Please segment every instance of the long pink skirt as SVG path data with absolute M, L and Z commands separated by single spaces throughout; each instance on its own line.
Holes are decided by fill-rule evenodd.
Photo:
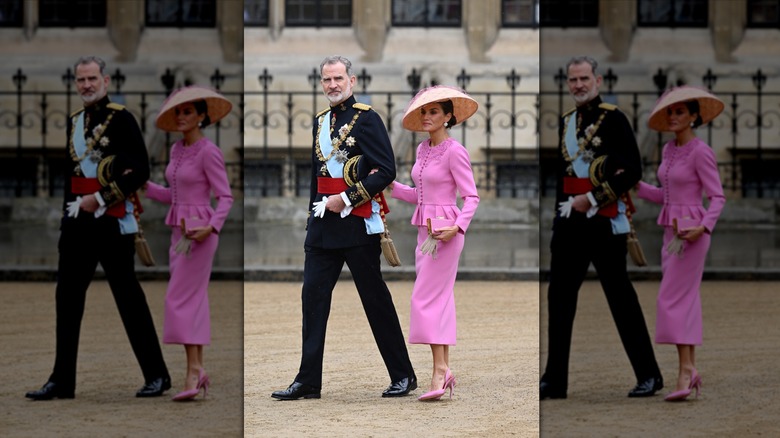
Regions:
M 169 250 L 170 279 L 165 299 L 165 310 L 163 342 L 167 344 L 210 345 L 210 317 L 208 297 L 208 286 L 214 257 L 218 244 L 218 235 L 213 233 L 202 242 L 193 241 L 190 255 L 178 254 L 174 251 L 175 246 L 181 237 L 182 231 L 177 227 L 172 227 L 171 246 Z
M 416 278 L 412 292 L 409 335 L 409 343 L 417 344 L 456 345 L 456 311 L 454 297 L 454 285 L 458 268 L 459 259 L 464 245 L 465 238 L 463 234 L 458 234 L 448 242 L 438 241 L 437 246 L 437 258 L 420 253 L 420 247 L 427 237 L 427 227 L 418 227 L 418 243 L 415 253 Z
M 662 250 L 662 278 L 657 300 L 656 330 L 655 343 L 690 345 L 702 345 L 702 309 L 700 293 L 701 282 L 707 253 L 710 246 L 711 235 L 705 233 L 695 243 L 684 241 L 684 250 L 681 256 L 668 253 L 665 249 L 675 234 L 671 227 L 665 227 L 664 238 L 664 244 Z

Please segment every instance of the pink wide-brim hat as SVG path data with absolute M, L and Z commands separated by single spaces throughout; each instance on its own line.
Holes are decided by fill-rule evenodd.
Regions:
M 669 90 L 662 95 L 657 101 L 648 121 L 648 126 L 652 129 L 658 131 L 669 131 L 667 119 L 666 108 L 673 104 L 683 102 L 697 100 L 700 108 L 699 113 L 703 124 L 710 122 L 723 111 L 725 104 L 718 98 L 706 90 L 697 87 L 689 86 L 680 86 Z
M 405 129 L 412 131 L 423 131 L 422 124 L 422 116 L 419 110 L 422 107 L 430 103 L 439 102 L 450 100 L 453 104 L 453 114 L 456 119 L 458 124 L 463 122 L 474 114 L 478 108 L 478 103 L 459 88 L 441 85 L 421 89 L 410 102 L 404 114 L 402 124 Z
M 178 130 L 174 108 L 182 103 L 193 102 L 203 100 L 207 103 L 207 113 L 212 123 L 216 123 L 230 112 L 232 108 L 232 103 L 215 90 L 205 87 L 194 85 L 181 88 L 175 91 L 164 101 L 156 119 L 156 126 L 164 131 L 175 132 Z

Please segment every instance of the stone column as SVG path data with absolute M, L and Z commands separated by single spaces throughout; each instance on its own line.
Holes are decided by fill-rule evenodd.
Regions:
M 284 0 L 269 0 L 269 30 L 272 40 L 276 40 L 281 34 L 284 27 L 285 19 L 284 21 L 285 11 Z
M 144 21 L 143 12 L 143 2 L 131 2 L 120 0 L 107 0 L 106 6 L 107 12 L 107 29 L 110 40 L 119 53 L 116 60 L 120 62 L 133 62 L 136 58 L 141 36 Z
M 469 56 L 471 62 L 482 63 L 491 62 L 487 56 L 487 52 L 496 40 L 500 26 L 501 20 L 501 7 L 500 0 L 485 0 L 481 1 L 463 1 L 463 24 Z
M 715 56 L 717 62 L 731 63 L 735 61 L 732 54 L 741 42 L 745 32 L 747 19 L 747 0 L 732 0 L 727 2 L 715 0 L 710 0 L 709 2 L 711 35 Z
M 224 61 L 229 62 L 242 62 L 243 56 L 243 2 L 239 1 L 219 1 L 217 4 L 217 25 Z
M 391 20 L 391 4 L 390 0 L 353 0 L 352 12 L 353 27 L 357 41 L 363 49 L 364 53 L 361 60 L 365 62 L 378 62 L 382 60 L 383 56 L 383 51 L 387 38 L 389 27 Z
M 27 40 L 31 40 L 35 33 L 38 27 L 38 14 L 39 6 L 38 1 L 23 1 L 23 17 L 24 35 Z
M 610 51 L 609 61 L 616 62 L 622 62 L 627 61 L 630 52 L 631 44 L 636 28 L 636 19 L 637 13 L 636 2 L 632 1 L 618 0 L 599 0 L 599 23 L 601 37 L 604 43 Z

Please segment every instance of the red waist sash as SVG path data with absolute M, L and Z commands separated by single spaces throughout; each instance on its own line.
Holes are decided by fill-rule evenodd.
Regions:
M 570 195 L 574 195 L 583 194 L 591 191 L 594 187 L 588 178 L 563 177 L 563 193 Z M 602 216 L 613 218 L 618 215 L 618 209 L 616 201 L 600 208 L 597 213 Z
M 77 195 L 92 194 L 99 191 L 102 187 L 97 178 L 71 177 L 71 192 Z M 107 209 L 105 214 L 113 217 L 120 218 L 124 217 L 126 214 L 125 202 L 120 202 L 108 208 Z
M 318 193 L 329 195 L 338 194 L 347 190 L 349 187 L 346 183 L 343 178 L 339 178 L 317 177 Z M 367 202 L 357 207 L 354 207 L 350 213 L 359 217 L 366 218 L 370 218 L 372 211 L 371 202 Z M 382 192 L 373 197 L 379 203 L 385 214 L 389 212 L 389 211 L 386 201 Z

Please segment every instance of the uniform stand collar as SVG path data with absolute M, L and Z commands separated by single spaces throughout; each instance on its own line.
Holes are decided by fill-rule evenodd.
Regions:
M 356 101 L 354 97 L 354 95 L 352 95 L 344 101 L 334 106 L 331 106 L 331 110 L 334 114 L 343 112 L 350 108 L 352 108 L 353 104 L 357 102 Z
M 106 109 L 106 107 L 110 102 L 108 96 L 105 96 L 96 102 L 91 105 L 85 107 L 85 112 L 89 114 L 94 114 L 102 111 Z
M 602 102 L 600 95 L 598 95 L 590 101 L 581 106 L 577 107 L 577 111 L 581 113 L 586 113 L 598 110 L 599 106 Z

